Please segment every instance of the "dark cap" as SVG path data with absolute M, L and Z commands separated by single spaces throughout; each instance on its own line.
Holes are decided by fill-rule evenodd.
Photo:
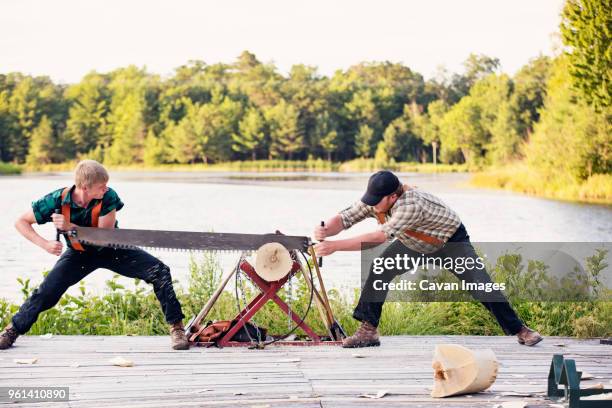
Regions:
M 360 200 L 367 205 L 374 206 L 378 204 L 384 197 L 393 193 L 397 190 L 400 185 L 399 179 L 390 171 L 379 171 L 372 175 L 369 180 L 366 192 Z

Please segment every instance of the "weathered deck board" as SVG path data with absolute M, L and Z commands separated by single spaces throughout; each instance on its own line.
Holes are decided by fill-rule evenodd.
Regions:
M 531 407 L 546 407 L 551 404 L 543 398 L 549 365 L 553 354 L 558 353 L 577 360 L 578 369 L 593 374 L 596 378 L 585 383 L 601 383 L 612 388 L 612 346 L 599 344 L 598 340 L 580 340 L 565 338 L 547 338 L 538 346 L 531 348 L 518 345 L 513 337 L 447 336 L 400 336 L 384 338 L 382 347 L 363 349 L 343 349 L 339 347 L 269 347 L 264 350 L 249 350 L 245 348 L 208 349 L 195 347 L 188 351 L 171 351 L 166 337 L 90 336 L 54 336 L 47 340 L 34 335 L 18 338 L 15 348 L 0 352 L 0 386 L 70 386 L 70 402 L 23 404 L 18 406 L 47 407 L 138 407 L 149 408 L 167 406 L 245 406 L 308 408 L 315 407 L 392 407 L 399 406 L 422 407 L 492 407 L 505 401 L 525 399 Z M 431 360 L 435 343 L 458 343 L 471 348 L 492 348 L 500 363 L 499 375 L 493 387 L 485 393 L 442 400 L 429 398 L 432 381 Z M 135 367 L 123 368 L 112 366 L 108 361 L 117 355 L 134 361 Z M 358 398 L 361 393 L 375 394 L 380 390 L 388 390 L 389 394 L 380 400 Z M 35 365 L 16 365 L 13 359 L 38 357 Z

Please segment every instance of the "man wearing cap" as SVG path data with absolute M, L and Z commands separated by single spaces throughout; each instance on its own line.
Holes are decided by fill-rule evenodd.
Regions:
M 391 171 L 379 171 L 370 177 L 366 191 L 361 200 L 327 220 L 324 226 L 316 226 L 314 233 L 315 239 L 321 241 L 314 247 L 318 255 L 326 256 L 338 251 L 360 251 L 363 245 L 378 245 L 388 241 L 393 243 L 382 253 L 381 258 L 394 258 L 398 255 L 416 258 L 424 254 L 431 258 L 439 257 L 455 259 L 459 257 L 473 259 L 473 267 L 461 272 L 449 270 L 464 282 L 492 283 L 486 269 L 475 261 L 478 257 L 470 242 L 468 234 L 458 215 L 438 198 L 416 188 L 401 184 L 398 178 Z M 386 270 L 382 273 L 374 273 L 372 265 L 352 317 L 362 322 L 354 335 L 343 340 L 343 348 L 376 346 L 380 345 L 377 328 L 388 289 L 388 285 L 381 285 L 380 281 L 388 283 L 405 271 Z M 468 291 L 489 310 L 507 335 L 516 335 L 520 344 L 532 346 L 543 340 L 540 335 L 523 324 L 503 294 L 499 290 L 484 294 L 476 291 Z M 368 217 L 378 219 L 379 229 L 344 240 L 328 240 L 327 238 L 335 235 Z

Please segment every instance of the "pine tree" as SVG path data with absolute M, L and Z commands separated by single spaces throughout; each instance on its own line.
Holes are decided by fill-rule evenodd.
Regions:
M 38 103 L 37 92 L 34 81 L 31 77 L 19 78 L 9 100 L 9 108 L 11 115 L 15 120 L 14 124 L 15 126 L 12 132 L 10 132 L 11 138 L 9 143 L 13 160 L 22 163 L 26 160 L 31 134 L 36 124 L 36 120 L 37 112 L 39 108 Z
M 612 0 L 567 0 L 562 13 L 561 33 L 564 42 L 570 49 L 567 53 L 569 60 L 569 68 L 574 86 L 578 89 L 583 97 L 597 108 L 611 106 L 612 84 Z
M 386 129 L 383 136 L 385 151 L 388 157 L 395 159 L 399 159 L 403 149 L 404 140 L 400 140 L 401 137 L 406 135 L 400 135 L 397 125 L 394 120 Z
M 143 117 L 143 102 L 138 94 L 128 94 L 114 109 L 109 118 L 109 122 L 112 127 L 112 143 L 105 156 L 105 162 L 109 164 L 129 164 L 142 161 L 142 150 L 144 142 L 145 128 Z
M 66 125 L 66 136 L 73 142 L 77 154 L 88 153 L 93 149 L 101 142 L 102 130 L 105 125 L 106 117 L 109 107 L 109 97 L 105 78 L 101 75 L 92 73 L 85 76 L 81 82 L 70 87 L 66 92 L 69 101 L 72 103 L 69 110 L 69 116 Z
M 144 145 L 143 161 L 145 165 L 154 166 L 165 162 L 166 156 L 165 146 L 164 141 L 162 138 L 156 136 L 152 129 L 150 129 L 145 140 Z
M 233 142 L 232 146 L 232 150 L 241 153 L 250 153 L 252 160 L 257 160 L 257 153 L 263 146 L 265 135 L 265 123 L 263 118 L 259 111 L 255 108 L 249 108 L 239 124 L 239 132 L 231 134 Z
M 47 116 L 43 116 L 38 126 L 33 131 L 30 137 L 30 143 L 29 150 L 26 161 L 27 165 L 42 165 L 51 163 L 54 149 L 54 139 L 52 126 L 50 121 Z
M 338 133 L 336 129 L 336 124 L 331 119 L 328 112 L 326 111 L 318 115 L 317 114 L 314 133 L 313 137 L 317 140 L 319 145 L 323 148 L 327 156 L 327 160 L 331 162 L 332 155 L 338 147 Z
M 372 144 L 374 137 L 374 130 L 367 125 L 361 125 L 355 139 L 355 151 L 358 156 L 366 158 L 371 157 Z
M 303 148 L 303 136 L 298 130 L 298 114 L 297 109 L 283 100 L 277 105 L 266 110 L 266 118 L 270 125 L 270 134 L 271 138 L 270 153 L 272 157 L 278 157 L 286 154 L 291 161 L 294 154 Z

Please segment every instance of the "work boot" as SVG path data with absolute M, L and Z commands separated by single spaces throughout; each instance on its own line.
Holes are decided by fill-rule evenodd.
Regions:
M 524 325 L 517 334 L 518 342 L 527 346 L 533 346 L 543 340 L 543 337 L 537 332 L 531 329 Z
M 186 336 L 185 330 L 182 322 L 178 322 L 170 325 L 170 332 L 172 347 L 175 350 L 185 350 L 189 349 L 189 342 Z
M 0 349 L 2 350 L 7 349 L 12 346 L 15 341 L 19 335 L 16 329 L 10 323 L 5 329 L 5 330 L 0 333 Z
M 342 347 L 347 348 L 356 348 L 376 346 L 380 346 L 379 336 L 376 327 L 364 320 L 361 325 L 355 333 L 355 334 L 347 338 L 343 339 Z

